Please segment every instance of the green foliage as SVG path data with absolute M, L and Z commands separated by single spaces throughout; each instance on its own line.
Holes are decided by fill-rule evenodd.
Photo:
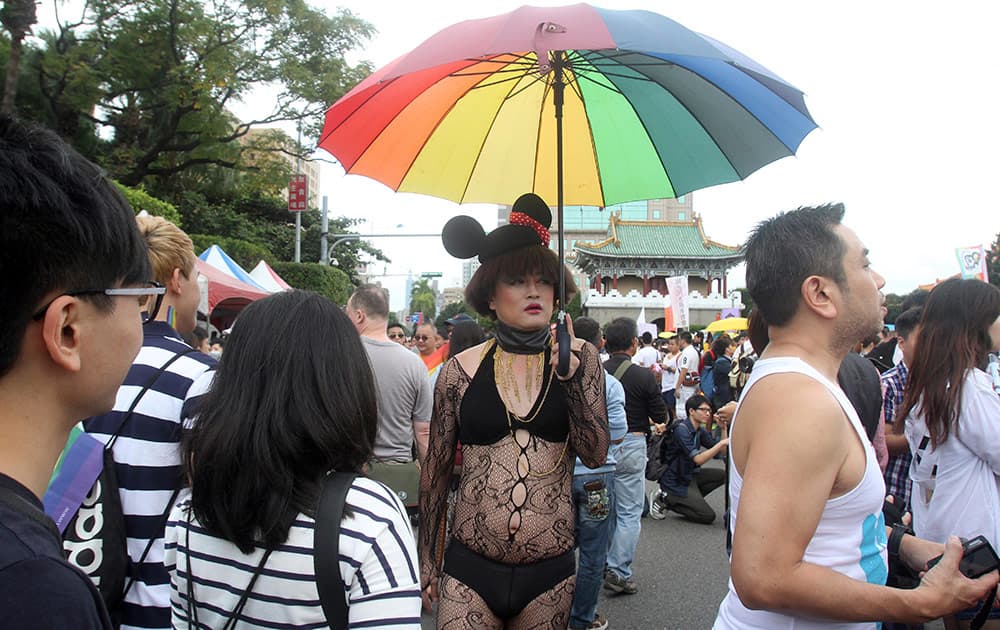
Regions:
M 565 310 L 570 315 L 571 319 L 575 319 L 583 315 L 581 292 L 577 292 L 573 299 L 570 301 Z
M 891 324 L 895 322 L 896 317 L 902 312 L 901 306 L 905 297 L 894 293 L 885 294 L 885 306 L 887 310 L 887 314 L 884 319 L 885 323 Z
M 434 320 L 436 312 L 436 295 L 427 278 L 420 278 L 413 286 L 411 290 L 410 303 L 409 307 L 410 313 L 422 312 L 426 320 Z
M 156 198 L 150 195 L 141 188 L 132 188 L 115 182 L 117 187 L 132 207 L 136 214 L 143 210 L 152 215 L 162 217 L 170 221 L 179 227 L 182 227 L 182 219 L 180 214 L 174 205 Z
M 247 271 L 251 270 L 258 264 L 260 260 L 264 260 L 273 267 L 278 261 L 270 251 L 264 247 L 248 241 L 214 235 L 196 234 L 190 234 L 197 255 L 199 255 L 214 244 L 220 247 L 236 262 Z
M 345 305 L 353 290 L 353 286 L 346 275 L 338 269 L 313 263 L 300 263 L 280 262 L 271 266 L 293 288 L 311 290 L 325 297 L 338 304 Z
M 248 147 L 244 142 L 250 129 L 273 124 L 301 121 L 303 137 L 317 138 L 323 110 L 371 72 L 368 63 L 349 64 L 345 57 L 360 48 L 374 30 L 370 25 L 343 8 L 329 15 L 301 0 L 88 0 L 78 23 L 61 25 L 58 32 L 44 33 L 32 73 L 42 105 L 28 114 L 45 120 L 65 137 L 75 139 L 83 121 L 96 123 L 103 129 L 93 156 L 117 179 L 130 187 L 144 182 L 154 195 L 194 181 L 207 187 L 235 171 L 259 171 L 266 166 L 247 158 L 261 147 Z M 232 104 L 263 88 L 271 91 L 266 101 L 270 107 L 251 121 L 238 121 L 231 112 Z M 279 150 L 301 155 L 307 152 L 289 140 Z M 32 6 L 31 0 L 6 1 L 3 6 Z M 264 150 L 276 153 L 279 149 L 271 145 Z
M 464 302 L 458 301 L 460 302 L 451 302 L 445 305 L 437 316 L 434 322 L 436 327 L 445 325 L 447 320 L 452 318 L 460 313 L 464 313 L 472 315 Z

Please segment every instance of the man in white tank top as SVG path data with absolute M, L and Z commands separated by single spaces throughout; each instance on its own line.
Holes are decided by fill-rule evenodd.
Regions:
M 836 384 L 838 367 L 855 340 L 875 333 L 882 327 L 884 279 L 870 268 L 867 251 L 855 233 L 841 224 L 843 204 L 797 209 L 760 223 L 746 245 L 746 282 L 757 309 L 751 324 L 751 340 L 755 348 L 764 349 L 751 374 L 730 429 L 732 550 L 729 592 L 720 606 L 715 629 L 876 628 L 876 621 L 922 622 L 975 604 L 997 581 L 997 572 L 970 581 L 957 571 L 962 549 L 956 538 L 944 546 L 895 533 L 891 546 L 881 510 L 885 489 L 875 456 L 854 409 Z M 887 547 L 914 569 L 923 569 L 930 558 L 944 551 L 945 556 L 914 591 L 886 588 Z

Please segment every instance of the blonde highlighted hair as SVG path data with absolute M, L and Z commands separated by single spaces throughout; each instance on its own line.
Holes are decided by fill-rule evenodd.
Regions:
M 140 231 L 146 243 L 155 281 L 165 285 L 169 281 L 175 268 L 180 269 L 185 277 L 189 277 L 194 269 L 196 259 L 192 242 L 188 235 L 175 225 L 162 217 L 150 216 L 137 216 L 136 220 Z

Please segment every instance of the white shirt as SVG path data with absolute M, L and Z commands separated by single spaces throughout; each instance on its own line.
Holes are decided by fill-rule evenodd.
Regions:
M 637 350 L 636 354 L 633 356 L 632 361 L 635 364 L 645 368 L 650 368 L 658 363 L 659 354 L 655 348 L 651 346 L 643 346 Z
M 678 361 L 680 353 L 671 356 L 666 354 L 661 362 L 664 372 L 661 382 L 661 391 L 665 392 L 676 389 L 676 379 L 678 367 Z
M 696 387 L 683 385 L 681 379 L 680 374 L 681 370 L 687 369 L 687 373 L 693 376 L 699 374 L 699 369 L 700 357 L 694 345 L 689 345 L 680 352 L 677 365 L 678 369 L 675 379 L 675 385 L 678 391 L 693 391 Z
M 960 416 L 956 427 L 952 426 L 948 439 L 932 450 L 923 416 L 911 412 L 906 419 L 906 435 L 913 457 L 911 464 L 913 526 L 917 536 L 942 543 L 952 534 L 967 538 L 983 534 L 995 548 L 1000 541 L 1000 450 L 997 446 L 997 437 L 1000 432 L 1000 397 L 994 392 L 990 377 L 978 368 L 968 371 L 963 383 Z

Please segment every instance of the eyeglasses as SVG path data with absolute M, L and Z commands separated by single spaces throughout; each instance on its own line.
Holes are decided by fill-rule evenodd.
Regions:
M 414 334 L 413 339 L 417 341 L 426 341 L 430 339 L 431 339 L 431 337 L 424 335 L 415 335 Z
M 389 332 L 388 337 L 392 339 L 405 339 L 405 334 L 403 333 L 390 333 Z
M 150 297 L 155 298 L 151 309 L 147 309 L 141 313 L 142 323 L 147 323 L 155 318 L 161 306 L 166 290 L 164 286 L 153 280 L 139 284 L 143 286 L 103 289 L 91 289 L 65 292 L 58 295 L 41 307 L 31 318 L 35 321 L 41 320 L 53 302 L 60 297 L 65 296 L 106 295 L 111 297 L 120 296 L 137 297 L 141 307 L 147 305 Z
M 699 407 L 694 410 L 705 412 L 712 413 L 712 408 L 700 407 Z

